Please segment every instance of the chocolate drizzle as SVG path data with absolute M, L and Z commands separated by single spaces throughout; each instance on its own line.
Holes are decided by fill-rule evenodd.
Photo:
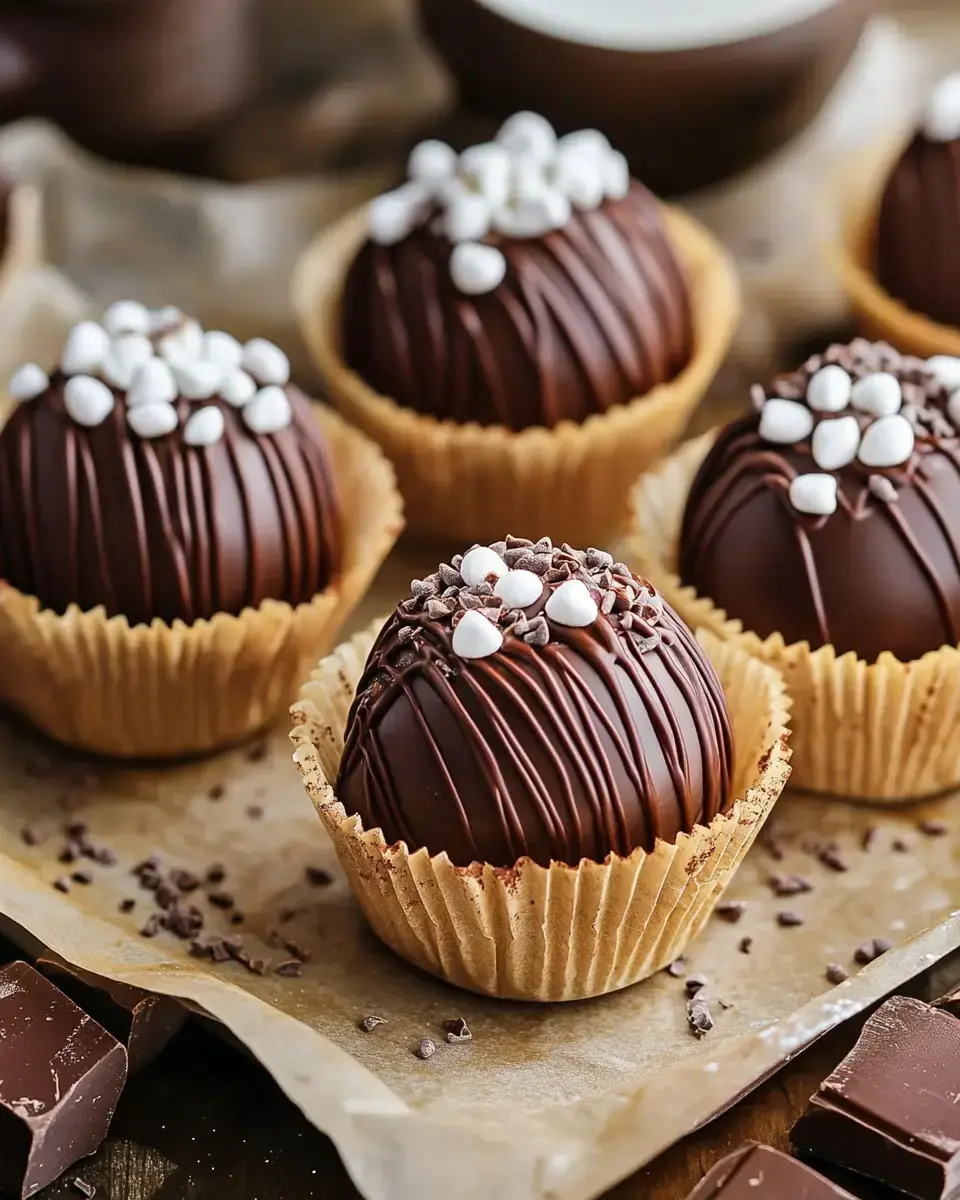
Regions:
M 769 395 L 802 399 L 808 379 L 824 364 L 837 363 L 857 379 L 879 371 L 891 372 L 901 381 L 904 413 L 917 434 L 913 455 L 901 466 L 878 471 L 855 460 L 834 474 L 839 482 L 837 511 L 828 517 L 802 516 L 788 502 L 789 484 L 798 475 L 817 470 L 809 439 L 792 446 L 772 445 L 759 438 L 757 412 L 727 427 L 707 456 L 691 488 L 681 534 L 680 571 L 682 579 L 761 637 L 780 632 L 787 642 L 807 641 L 813 646 L 832 644 L 838 652 L 852 651 L 872 662 L 886 649 L 907 662 L 945 644 L 960 644 L 960 436 L 945 414 L 947 394 L 922 360 L 902 357 L 890 347 L 859 340 L 810 359 L 798 372 L 775 380 Z M 756 408 L 768 395 L 761 390 L 753 402 Z M 814 414 L 818 421 L 837 414 Z
M 451 649 L 456 613 L 428 616 L 429 595 L 402 603 L 382 631 L 370 655 L 350 716 L 336 794 L 348 812 L 358 812 L 366 828 L 380 828 L 387 840 L 446 854 L 461 867 L 480 861 L 509 869 L 524 855 L 546 866 L 552 859 L 575 865 L 583 858 L 601 861 L 611 852 L 624 856 L 712 819 L 729 802 L 732 740 L 722 687 L 694 637 L 647 583 L 631 576 L 636 599 L 625 611 L 602 613 L 586 628 L 565 627 L 543 615 L 544 598 L 517 618 L 507 617 L 503 647 L 488 658 L 463 660 Z M 597 591 L 611 560 L 607 557 L 587 570 Z M 549 638 L 531 640 L 521 631 L 542 620 Z M 574 551 L 550 550 L 553 561 L 562 563 Z M 457 572 L 452 563 L 437 574 Z
M 132 624 L 181 619 L 188 623 L 221 612 L 236 614 L 269 598 L 300 604 L 324 588 L 340 567 L 340 512 L 327 448 L 305 397 L 291 386 L 287 390 L 295 415 L 290 427 L 265 437 L 251 434 L 237 409 L 216 398 L 204 403 L 221 408 L 226 429 L 219 443 L 201 448 L 186 447 L 180 434 L 145 440 L 130 434 L 122 391 L 108 419 L 92 429 L 77 424 L 64 412 L 64 377 L 57 373 L 45 395 L 17 407 L 0 436 L 0 578 L 60 614 L 72 603 L 85 610 L 103 605 L 109 616 L 124 614 Z M 181 398 L 175 403 L 181 426 L 196 406 Z
M 876 237 L 876 270 L 879 283 L 887 292 L 909 308 L 943 324 L 960 327 L 960 139 L 944 142 L 931 140 L 918 133 L 892 171 L 881 200 Z
M 445 419 L 522 428 L 584 419 L 641 395 L 674 376 L 688 361 L 693 340 L 687 284 L 665 233 L 655 199 L 636 182 L 625 199 L 574 215 L 564 229 L 533 240 L 510 240 L 494 234 L 483 240 L 500 248 L 507 259 L 507 278 L 492 293 L 472 298 L 457 291 L 449 276 L 450 242 L 427 225 L 392 247 L 365 244 L 349 273 L 343 301 L 342 333 L 346 360 L 373 388 L 404 406 Z

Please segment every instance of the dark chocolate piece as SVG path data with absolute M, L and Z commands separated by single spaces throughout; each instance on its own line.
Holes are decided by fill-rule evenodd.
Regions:
M 186 1010 L 175 1000 L 91 974 L 47 952 L 37 960 L 37 968 L 127 1048 L 130 1074 L 134 1073 L 151 1063 L 179 1031 L 186 1019 Z
M 491 234 L 484 240 L 499 248 L 508 262 L 505 280 L 490 294 L 476 296 L 459 293 L 450 278 L 451 243 L 428 223 L 394 246 L 365 245 L 350 268 L 341 313 L 345 361 L 377 391 L 405 407 L 453 421 L 504 425 L 515 430 L 584 419 L 640 396 L 676 375 L 689 361 L 692 343 L 692 321 L 686 280 L 664 228 L 657 202 L 645 188 L 635 182 L 626 198 L 585 213 L 574 212 L 565 227 L 540 238 L 519 241 Z
M 21 1199 L 34 1195 L 80 1159 L 96 1151 L 104 1139 L 127 1077 L 127 1055 L 123 1046 L 52 983 L 25 963 L 15 962 L 0 971 L 0 1191 Z
M 381 632 L 369 656 L 348 721 L 336 795 L 348 813 L 358 813 L 367 829 L 381 828 L 387 841 L 447 854 L 457 866 L 479 861 L 509 869 L 524 855 L 539 863 L 601 861 L 611 852 L 624 856 L 712 820 L 731 800 L 732 735 L 722 687 L 700 644 L 651 586 L 602 553 L 508 539 L 491 548 L 515 571 L 541 571 L 544 587 L 538 599 L 523 610 L 511 610 L 493 596 L 490 582 L 445 584 L 445 579 L 460 579 L 460 557 L 426 580 L 414 581 L 414 597 L 401 603 Z M 490 613 L 503 641 L 497 650 L 479 658 L 463 658 L 453 650 L 460 622 L 480 607 Z M 572 582 L 595 599 L 591 623 L 576 628 L 545 616 L 558 589 Z M 431 618 L 426 607 L 441 594 L 446 614 Z M 540 620 L 546 645 L 528 640 Z M 413 640 L 400 637 L 405 628 L 415 631 Z
M 820 1087 L 791 1134 L 794 1145 L 808 1154 L 869 1177 L 920 1200 L 950 1200 L 960 1194 L 960 1025 L 952 1016 L 912 998 L 897 996 L 887 1001 L 867 1022 L 854 1049 Z
M 813 435 L 781 444 L 761 438 L 758 412 L 739 420 L 723 431 L 701 465 L 689 495 L 682 528 L 679 566 L 682 579 L 762 638 L 779 632 L 789 644 L 806 641 L 814 648 L 831 643 L 839 653 L 851 651 L 870 663 L 887 650 L 906 663 L 942 646 L 960 644 L 960 434 L 946 416 L 947 392 L 922 360 L 906 358 L 886 346 L 858 340 L 847 346 L 835 346 L 807 361 L 797 372 L 776 379 L 765 395 L 799 402 L 805 410 L 797 416 L 815 423 L 852 417 L 864 428 L 871 418 L 852 406 L 840 412 L 813 411 L 804 402 L 810 377 L 824 366 L 841 367 L 853 381 L 884 372 L 898 378 L 903 395 L 902 415 L 914 424 L 915 445 L 907 460 L 884 471 L 898 488 L 896 504 L 877 499 L 868 482 L 876 469 L 856 460 L 826 473 L 814 457 Z M 837 509 L 823 517 L 797 511 L 789 497 L 795 476 L 830 474 L 838 484 Z
M 878 282 L 894 299 L 940 323 L 960 327 L 960 140 L 934 141 L 918 132 L 892 170 L 882 196 L 876 232 L 875 261 Z
M 808 1166 L 770 1147 L 748 1143 L 716 1164 L 689 1196 L 687 1200 L 853 1200 L 850 1194 L 823 1178 Z

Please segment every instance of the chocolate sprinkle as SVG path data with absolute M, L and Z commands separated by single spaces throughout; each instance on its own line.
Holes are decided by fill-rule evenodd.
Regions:
M 359 1027 L 363 1032 L 368 1033 L 372 1032 L 378 1026 L 387 1023 L 386 1019 L 373 1013 L 364 1017 L 359 1023 Z
M 426 1060 L 433 1056 L 437 1050 L 437 1044 L 432 1038 L 422 1038 L 414 1052 L 419 1059 Z
M 835 963 L 828 963 L 825 974 L 827 981 L 834 985 L 838 985 L 849 979 L 849 974 L 841 964 Z

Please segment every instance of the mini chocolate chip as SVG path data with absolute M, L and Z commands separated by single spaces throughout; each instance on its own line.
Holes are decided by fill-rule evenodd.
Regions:
M 732 924 L 738 923 L 746 911 L 748 906 L 746 902 L 742 901 L 724 901 L 717 905 L 714 911 L 717 916 L 726 921 Z
M 309 884 L 315 887 L 326 887 L 333 883 L 333 875 L 327 870 L 321 867 L 307 866 L 305 870 L 306 879 Z
M 849 974 L 841 964 L 835 963 L 828 963 L 825 974 L 827 981 L 834 985 L 838 985 L 844 982 L 849 978 Z
M 426 1060 L 433 1056 L 437 1050 L 437 1044 L 432 1038 L 422 1038 L 414 1052 L 419 1059 Z
M 362 1031 L 368 1033 L 372 1032 L 377 1026 L 387 1023 L 386 1019 L 380 1016 L 373 1014 L 365 1016 L 360 1022 L 359 1026 Z
M 800 926 L 804 923 L 804 919 L 798 914 L 788 909 L 777 914 L 777 924 L 784 928 Z
M 751 951 L 754 939 L 749 936 L 744 936 L 738 944 L 738 950 L 744 954 L 749 954 Z
M 447 1042 L 453 1044 L 464 1042 L 472 1040 L 473 1035 L 466 1022 L 461 1016 L 456 1018 L 448 1019 L 443 1022 Z
M 170 882 L 182 893 L 190 893 L 196 890 L 200 884 L 199 878 L 191 871 L 184 869 L 178 869 L 170 873 Z
M 813 890 L 810 881 L 803 877 L 797 875 L 775 874 L 770 877 L 768 882 L 777 897 L 785 897 L 809 892 Z
M 215 885 L 222 883 L 226 877 L 226 869 L 222 864 L 216 863 L 212 863 L 208 868 L 205 874 L 205 883 Z
M 74 844 L 69 844 L 61 850 L 58 856 L 58 860 L 61 864 L 68 865 L 74 863 L 80 856 L 80 849 Z

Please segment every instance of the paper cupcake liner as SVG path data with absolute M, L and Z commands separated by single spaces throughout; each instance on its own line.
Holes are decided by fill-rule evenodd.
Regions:
M 782 673 L 792 702 L 792 786 L 852 799 L 892 803 L 930 796 L 960 786 L 960 648 L 944 647 L 906 664 L 887 652 L 871 665 L 849 652 L 840 656 L 831 645 L 814 650 L 805 642 L 788 644 L 778 633 L 762 640 L 693 589 L 682 584 L 675 572 L 682 519 L 691 483 L 716 434 L 710 433 L 690 443 L 637 483 L 632 494 L 633 522 L 629 533 L 617 548 L 617 554 L 650 579 L 687 623 L 739 646 Z
M 672 381 L 631 402 L 576 423 L 566 421 L 551 429 L 540 427 L 514 432 L 503 427 L 441 421 L 402 407 L 375 392 L 343 362 L 340 352 L 340 298 L 347 271 L 367 233 L 366 208 L 356 211 L 317 238 L 298 265 L 293 298 L 305 339 L 337 408 L 381 445 L 396 467 L 410 529 L 424 536 L 447 537 L 463 542 L 496 540 L 505 529 L 551 535 L 578 544 L 599 544 L 623 522 L 627 489 L 645 467 L 658 460 L 677 442 L 724 359 L 739 318 L 740 303 L 737 277 L 722 247 L 700 225 L 676 209 L 663 209 L 668 233 L 686 271 L 691 291 L 695 348 L 689 365 Z
M 181 622 L 131 626 L 123 616 L 107 618 L 102 607 L 85 612 L 73 606 L 62 616 L 41 608 L 37 599 L 0 583 L 0 703 L 9 706 L 57 741 L 110 757 L 137 758 L 181 757 L 206 752 L 243 739 L 274 721 L 294 697 L 319 653 L 325 653 L 392 547 L 402 527 L 402 505 L 391 468 L 376 447 L 334 413 L 318 408 L 317 416 L 329 444 L 344 514 L 344 561 L 341 573 L 324 592 L 298 607 L 272 600 L 236 615 L 221 614 L 189 625 Z
M 854 214 L 847 221 L 843 242 L 836 249 L 835 255 L 838 271 L 855 313 L 858 325 L 864 334 L 874 340 L 887 341 L 902 352 L 925 358 L 943 354 L 960 356 L 960 328 L 940 324 L 925 316 L 910 309 L 895 299 L 881 287 L 874 274 L 874 252 L 877 214 L 875 202 L 865 210 Z
M 707 825 L 679 835 L 674 845 L 659 840 L 651 853 L 640 849 L 624 859 L 611 854 L 606 861 L 543 867 L 524 857 L 509 870 L 478 863 L 466 868 L 454 866 L 444 852 L 431 857 L 425 848 L 411 853 L 403 843 L 388 846 L 380 829 L 365 831 L 358 816 L 349 816 L 333 794 L 348 711 L 380 622 L 322 660 L 292 710 L 294 758 L 362 909 L 377 935 L 403 958 L 459 987 L 503 998 L 534 1001 L 576 1000 L 610 992 L 646 978 L 674 960 L 703 926 L 782 791 L 789 773 L 788 704 L 781 677 L 737 646 L 706 635 L 703 643 L 721 678 L 732 715 L 735 742 L 734 805 Z

